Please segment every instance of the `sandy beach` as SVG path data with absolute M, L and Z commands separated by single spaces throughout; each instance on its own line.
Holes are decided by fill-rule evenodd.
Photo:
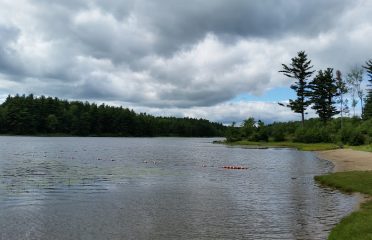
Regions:
M 337 150 L 318 151 L 317 156 L 322 159 L 329 160 L 335 165 L 334 172 L 351 171 L 365 171 L 372 170 L 372 153 L 370 152 L 357 151 L 350 149 L 335 149 Z
M 334 172 L 357 171 L 372 171 L 372 152 L 357 151 L 350 149 L 335 149 L 337 150 L 318 151 L 316 153 L 319 158 L 327 160 L 332 162 L 335 166 L 333 170 Z M 358 193 L 353 194 L 359 198 L 359 204 L 356 205 L 354 209 L 356 211 L 360 209 L 360 204 L 372 199 L 372 197 L 364 194 Z

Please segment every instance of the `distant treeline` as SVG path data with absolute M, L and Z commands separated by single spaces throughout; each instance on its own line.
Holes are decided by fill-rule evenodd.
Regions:
M 221 123 L 214 123 L 204 119 L 181 118 L 171 117 L 156 117 L 143 113 L 137 113 L 127 108 L 109 106 L 104 104 L 98 105 L 94 103 L 62 100 L 55 98 L 42 96 L 37 98 L 31 94 L 27 96 L 23 95 L 9 96 L 6 98 L 5 102 L 0 105 L 0 133 L 5 134 L 28 135 L 53 134 L 60 134 L 84 136 L 169 136 L 196 137 L 204 137 L 223 136 L 226 128 Z

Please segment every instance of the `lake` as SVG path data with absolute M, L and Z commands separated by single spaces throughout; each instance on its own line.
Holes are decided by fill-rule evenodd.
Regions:
M 212 144 L 213 139 L 205 138 L 94 138 L 62 137 L 58 138 L 40 137 L 0 137 L 0 239 L 129 239 L 325 239 L 334 225 L 343 217 L 351 212 L 357 201 L 356 197 L 318 186 L 313 180 L 313 176 L 332 171 L 331 162 L 317 159 L 312 152 L 303 152 L 290 149 L 249 149 Z M 248 170 L 235 170 L 223 169 L 224 164 L 246 166 Z

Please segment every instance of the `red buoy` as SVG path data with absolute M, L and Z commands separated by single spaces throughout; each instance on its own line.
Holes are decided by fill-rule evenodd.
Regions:
M 223 166 L 224 169 L 229 169 L 240 170 L 244 170 L 249 168 L 242 166 Z

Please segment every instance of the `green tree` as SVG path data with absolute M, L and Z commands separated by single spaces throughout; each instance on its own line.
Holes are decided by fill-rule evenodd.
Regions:
M 369 87 L 366 98 L 365 103 L 363 115 L 363 118 L 368 119 L 372 118 L 372 59 L 368 61 L 367 61 L 365 66 L 362 66 L 366 69 L 369 80 L 368 78 L 369 83 L 368 87 Z
M 305 114 L 307 108 L 310 104 L 308 97 L 308 85 L 307 81 L 315 71 L 310 70 L 314 67 L 311 64 L 311 60 L 308 60 L 307 55 L 304 51 L 300 51 L 297 56 L 291 59 L 291 65 L 282 64 L 283 70 L 279 71 L 288 77 L 296 80 L 296 82 L 291 85 L 291 89 L 295 90 L 298 98 L 294 100 L 290 99 L 288 106 L 296 113 L 301 113 L 302 126 L 304 126 Z
M 245 138 L 249 138 L 255 131 L 256 127 L 255 125 L 256 123 L 254 119 L 254 118 L 251 117 L 245 120 L 244 120 L 241 126 L 242 134 Z
M 236 127 L 236 123 L 234 121 L 231 126 L 227 127 L 226 136 L 227 143 L 228 142 L 232 142 L 241 140 L 241 135 L 238 127 Z
M 268 133 L 268 129 L 265 125 L 263 121 L 260 120 L 259 119 L 255 125 L 255 132 L 253 136 L 253 140 L 256 141 L 265 141 L 267 142 L 269 137 Z
M 337 87 L 336 83 L 333 78 L 333 69 L 329 68 L 324 71 L 320 70 L 314 79 L 310 83 L 311 95 L 310 100 L 311 98 L 312 108 L 315 110 L 319 117 L 323 122 L 327 122 L 329 120 L 335 115 L 339 113 L 334 105 L 335 105 L 334 97 L 337 96 Z

